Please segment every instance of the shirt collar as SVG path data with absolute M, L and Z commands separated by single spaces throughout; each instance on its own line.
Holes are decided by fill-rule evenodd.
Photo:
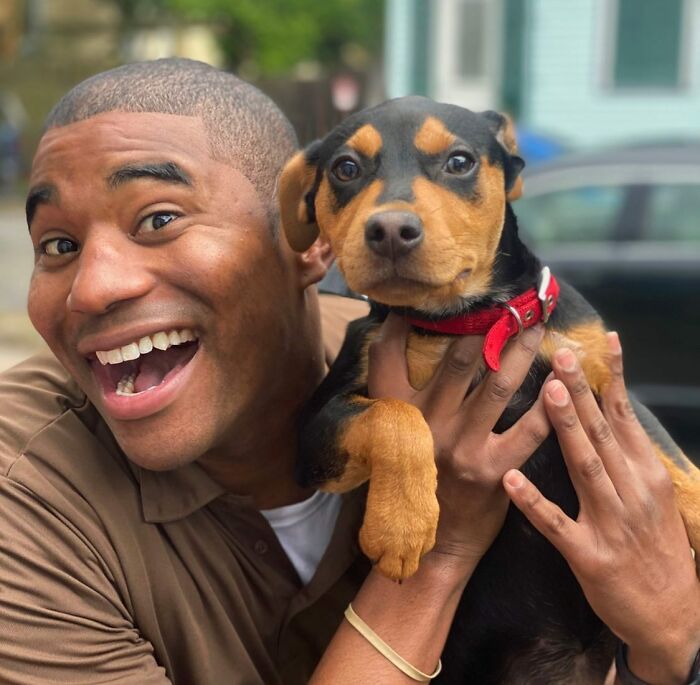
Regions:
M 136 473 L 140 486 L 140 491 L 144 521 L 151 523 L 162 523 L 183 519 L 226 493 L 225 489 L 215 481 L 196 463 L 189 464 L 170 471 L 154 471 L 143 469 L 129 462 Z

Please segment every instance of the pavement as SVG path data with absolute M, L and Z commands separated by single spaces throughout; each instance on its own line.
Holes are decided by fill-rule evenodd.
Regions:
M 28 233 L 21 199 L 1 198 L 0 206 L 0 371 L 7 369 L 33 353 L 45 348 L 44 343 L 34 330 L 26 313 L 26 303 L 29 283 L 33 266 L 33 249 Z

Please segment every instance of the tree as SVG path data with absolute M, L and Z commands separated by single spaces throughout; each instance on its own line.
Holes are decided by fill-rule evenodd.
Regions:
M 220 27 L 219 40 L 230 67 L 236 68 L 243 64 L 251 65 L 263 75 L 281 75 L 301 62 L 314 61 L 329 69 L 348 63 L 348 54 L 363 52 L 370 56 L 379 52 L 382 36 L 383 2 L 379 0 L 165 0 L 166 5 L 175 13 L 186 19 L 212 22 Z

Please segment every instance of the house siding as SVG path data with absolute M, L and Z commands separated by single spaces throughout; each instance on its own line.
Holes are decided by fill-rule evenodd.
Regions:
M 678 90 L 658 90 L 616 91 L 610 87 L 611 62 L 609 37 L 614 0 L 526 0 L 528 30 L 526 52 L 525 79 L 522 97 L 522 120 L 529 128 L 555 136 L 574 146 L 587 146 L 636 140 L 700 136 L 700 0 L 686 0 L 683 84 Z

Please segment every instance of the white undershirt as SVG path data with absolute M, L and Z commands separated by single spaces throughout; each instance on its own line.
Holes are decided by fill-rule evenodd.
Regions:
M 261 514 L 268 520 L 286 554 L 294 566 L 304 585 L 308 583 L 314 574 L 323 555 L 330 541 L 341 505 L 341 495 L 318 491 L 309 498 L 301 502 L 273 509 L 261 510 Z

